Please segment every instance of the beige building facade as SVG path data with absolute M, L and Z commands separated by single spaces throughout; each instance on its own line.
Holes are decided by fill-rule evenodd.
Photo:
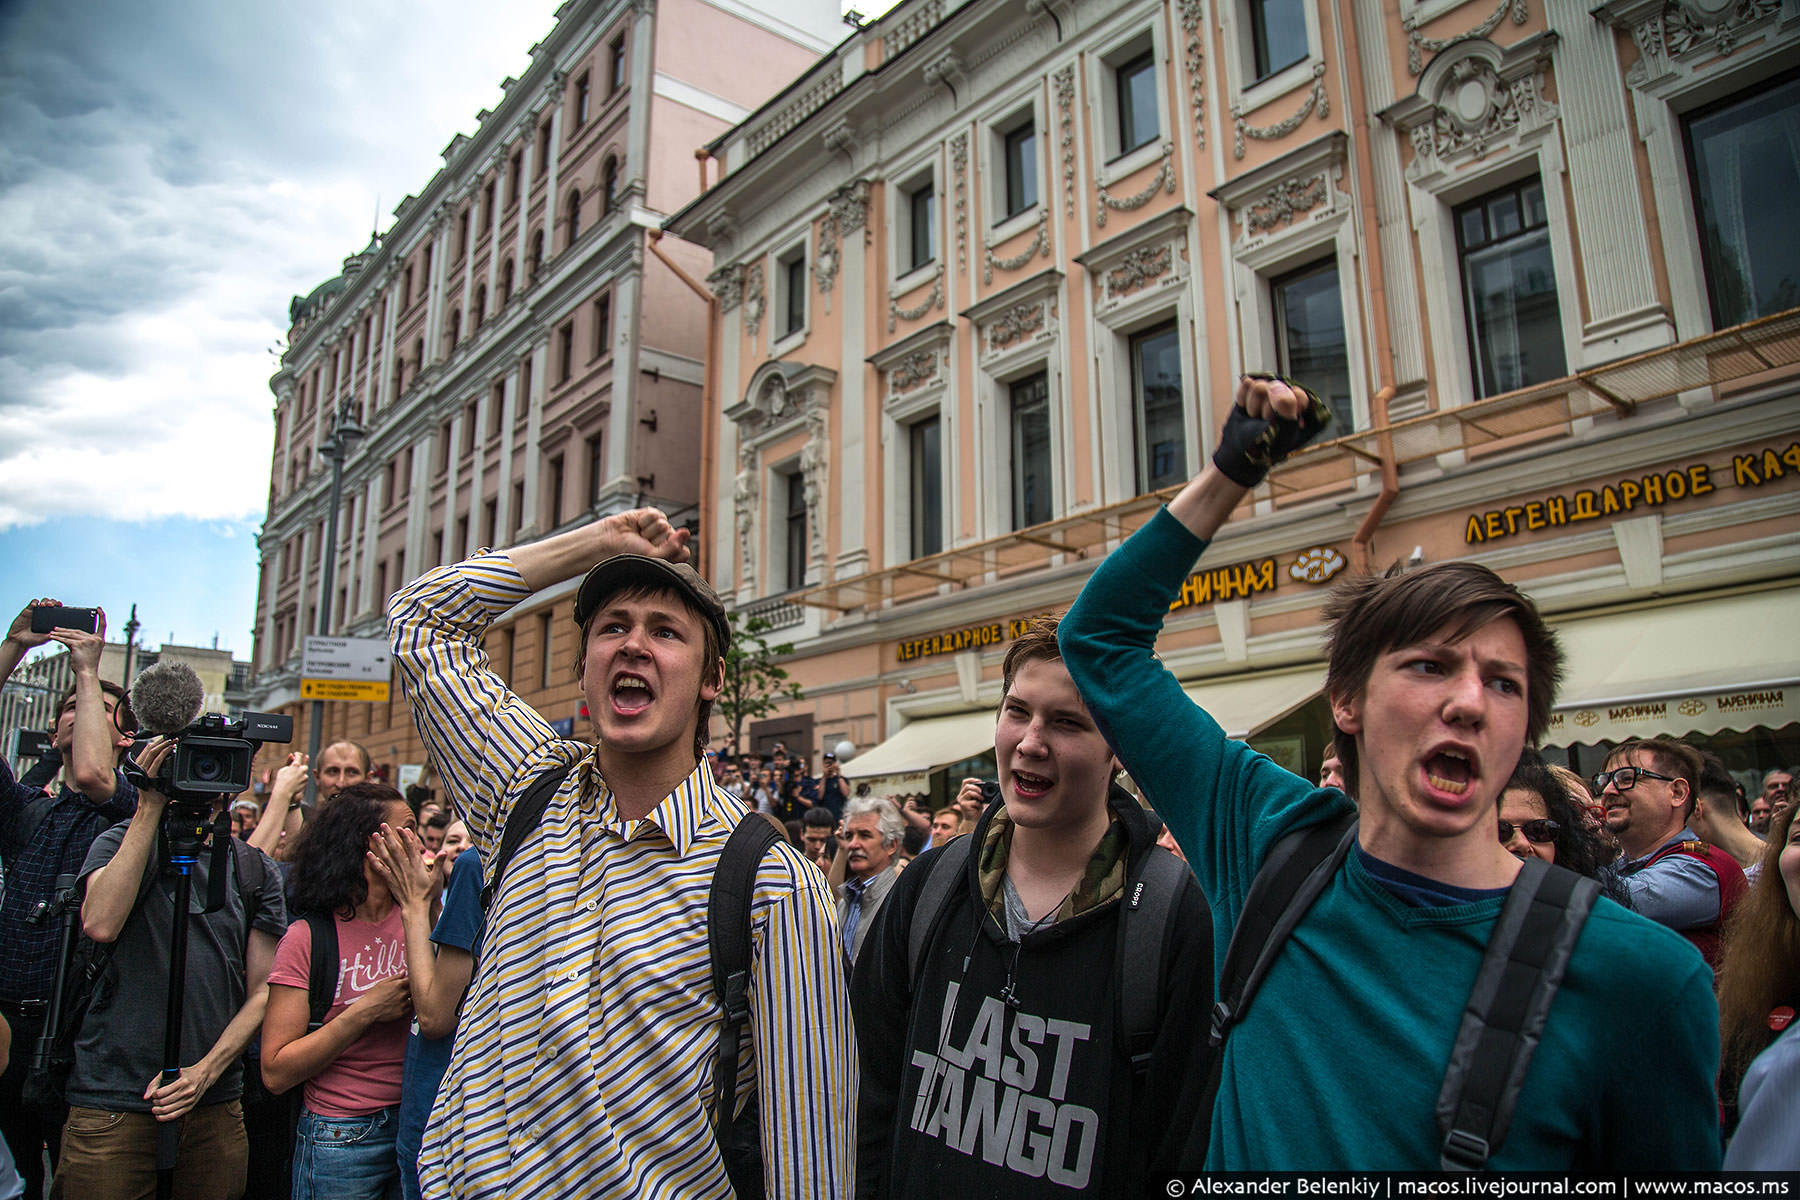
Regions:
M 694 148 L 721 134 L 815 61 L 844 31 L 829 2 L 756 6 L 734 0 L 570 0 L 518 79 L 505 80 L 503 101 L 445 149 L 443 169 L 396 209 L 394 223 L 309 296 L 295 297 L 283 366 L 272 380 L 275 431 L 268 516 L 262 532 L 253 708 L 294 714 L 297 747 L 306 745 L 308 706 L 299 699 L 302 639 L 324 628 L 334 635 L 383 637 L 385 599 L 410 577 L 488 546 L 506 546 L 611 512 L 651 503 L 702 529 L 695 433 L 700 425 L 709 308 L 698 286 L 711 258 L 694 244 L 650 245 L 662 221 L 700 191 Z M 495 630 L 486 648 L 500 670 L 553 720 L 575 722 L 569 594 L 551 593 Z M 362 741 L 392 777 L 424 756 L 396 684 L 388 704 L 328 702 L 324 738 Z M 344 416 L 363 432 L 347 440 L 330 595 L 322 588 L 332 470 L 321 451 Z
M 1205 461 L 1241 373 L 1266 369 L 1297 377 L 1329 399 L 1336 429 L 1253 492 L 1212 548 L 1168 622 L 1160 653 L 1228 728 L 1299 772 L 1316 771 L 1331 730 L 1321 686 L 1320 602 L 1338 573 L 1397 562 L 1476 558 L 1528 590 L 1562 630 L 1571 658 L 1550 741 L 1587 770 L 1599 744 L 1635 733 L 1694 734 L 1741 772 L 1800 759 L 1800 643 L 1788 629 L 1800 598 L 1800 243 L 1790 211 L 1800 180 L 1800 5 L 1790 0 L 1395 0 L 1140 0 L 1136 3 L 903 1 L 709 145 L 711 188 L 667 223 L 672 233 L 710 252 L 717 314 L 699 477 L 705 569 L 725 596 L 791 642 L 804 700 L 751 729 L 746 749 L 855 747 L 845 772 L 878 790 L 947 792 L 988 763 L 1004 646 L 1030 616 L 1067 607 L 1097 562 Z

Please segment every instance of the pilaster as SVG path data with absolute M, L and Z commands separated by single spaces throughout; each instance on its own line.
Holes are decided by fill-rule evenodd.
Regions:
M 497 500 L 495 537 L 497 544 L 510 544 L 513 526 L 512 503 L 512 479 L 515 414 L 518 381 L 516 371 L 507 374 L 503 383 L 500 450 L 497 466 Z

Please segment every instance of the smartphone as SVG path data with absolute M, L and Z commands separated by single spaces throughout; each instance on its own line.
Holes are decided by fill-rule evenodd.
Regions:
M 48 633 L 56 629 L 76 629 L 91 633 L 98 632 L 99 610 L 95 608 L 84 608 L 57 606 L 42 606 L 32 609 L 31 631 L 35 633 Z

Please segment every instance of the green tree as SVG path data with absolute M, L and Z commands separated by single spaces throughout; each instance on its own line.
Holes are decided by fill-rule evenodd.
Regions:
M 778 660 L 792 654 L 795 648 L 791 642 L 771 645 L 763 635 L 771 627 L 765 619 L 733 611 L 730 615 L 732 631 L 731 647 L 726 655 L 723 685 L 715 704 L 729 731 L 729 743 L 734 752 L 743 752 L 742 732 L 745 721 L 775 714 L 780 703 L 800 700 L 803 690 L 790 680 L 789 672 L 778 664 Z

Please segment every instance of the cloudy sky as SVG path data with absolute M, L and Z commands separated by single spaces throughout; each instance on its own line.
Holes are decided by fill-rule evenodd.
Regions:
M 500 97 L 500 80 L 527 68 L 530 47 L 552 28 L 557 0 L 315 0 L 302 6 L 233 0 L 0 0 L 0 500 L 0 553 L 9 611 L 40 595 L 106 608 L 115 633 L 135 601 L 147 642 L 218 643 L 248 657 L 255 596 L 255 534 L 266 504 L 275 344 L 284 335 L 289 298 L 332 276 L 406 193 L 419 190 L 441 164 L 440 151 Z

